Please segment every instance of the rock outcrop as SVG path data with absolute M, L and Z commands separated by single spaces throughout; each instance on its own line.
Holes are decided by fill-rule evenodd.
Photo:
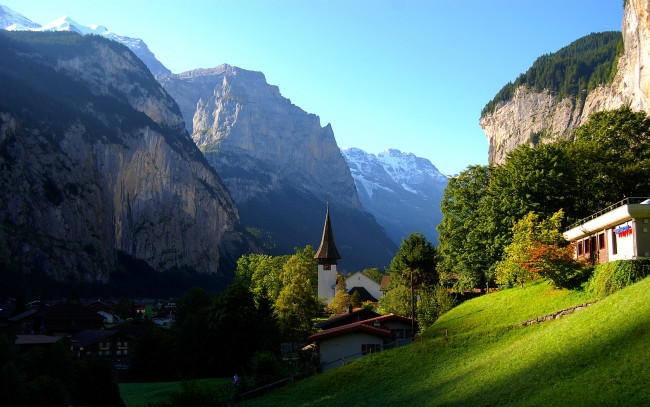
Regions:
M 0 189 L 3 195 L 0 205 L 0 262 L 3 266 L 44 273 L 61 280 L 107 282 L 119 252 L 143 261 L 158 271 L 183 268 L 216 275 L 223 273 L 224 264 L 232 265 L 248 242 L 241 228 L 237 209 L 227 190 L 187 134 L 178 107 L 137 57 L 123 45 L 97 37 L 82 37 L 73 33 L 8 33 L 0 34 L 0 147 Z
M 322 127 L 318 116 L 306 113 L 281 95 L 277 86 L 269 85 L 262 73 L 249 71 L 228 65 L 222 65 L 213 69 L 201 69 L 158 78 L 165 88 L 177 101 L 193 139 L 219 174 L 237 203 L 244 224 L 270 233 L 279 250 L 284 253 L 307 244 L 317 245 L 320 240 L 326 200 L 332 202 L 331 215 L 337 243 L 343 257 L 341 265 L 356 268 L 387 265 L 397 249 L 370 214 L 364 213 L 349 169 L 337 145 L 331 125 Z
M 601 86 L 589 93 L 584 103 L 571 97 L 567 97 L 560 100 L 548 91 L 536 92 L 524 86 L 516 89 L 513 98 L 507 102 L 498 104 L 494 112 L 484 114 L 479 122 L 489 140 L 489 163 L 503 163 L 508 153 L 518 146 L 527 143 L 533 144 L 569 137 L 572 130 L 586 123 L 591 115 L 596 112 L 615 109 L 627 104 L 635 110 L 650 112 L 650 69 L 650 24 L 650 4 L 643 0 L 626 0 L 622 27 L 624 51 L 619 58 L 616 75 L 611 85 Z

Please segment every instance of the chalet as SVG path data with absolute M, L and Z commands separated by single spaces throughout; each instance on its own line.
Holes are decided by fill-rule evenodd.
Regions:
M 324 330 L 345 325 L 352 323 L 366 320 L 380 316 L 381 315 L 371 310 L 364 308 L 359 308 L 353 309 L 351 308 L 348 312 L 335 316 L 316 325 L 316 328 Z
M 33 310 L 28 310 L 8 319 L 9 329 L 12 333 L 19 335 L 28 335 L 34 333 L 33 329 L 34 315 L 38 312 Z
M 650 198 L 627 198 L 573 225 L 564 234 L 564 238 L 575 245 L 574 258 L 581 260 L 587 260 L 593 264 L 604 263 L 614 261 L 650 257 Z
M 408 318 L 392 314 L 388 314 L 332 327 L 317 333 L 309 337 L 307 341 L 316 343 L 316 352 L 320 355 L 321 369 L 326 371 L 339 366 L 350 360 L 356 359 L 366 355 L 410 343 L 412 338 L 412 328 L 414 321 Z
M 41 334 L 62 337 L 67 337 L 86 329 L 103 329 L 104 317 L 95 311 L 80 304 L 74 303 L 58 303 L 45 308 L 33 315 L 33 325 L 32 329 L 35 334 Z
M 77 358 L 82 358 L 89 355 L 95 355 L 109 359 L 116 364 L 124 364 L 129 357 L 129 345 L 132 339 L 118 330 L 104 330 L 88 329 L 76 333 L 71 337 L 73 344 L 73 349 Z

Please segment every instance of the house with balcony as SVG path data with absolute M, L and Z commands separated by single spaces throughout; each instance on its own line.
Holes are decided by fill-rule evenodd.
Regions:
M 641 258 L 650 258 L 650 197 L 638 197 L 636 198 L 627 198 L 598 212 L 574 224 L 563 234 L 566 240 L 574 244 L 574 258 L 587 261 L 593 264 L 605 263 L 618 260 L 627 260 Z

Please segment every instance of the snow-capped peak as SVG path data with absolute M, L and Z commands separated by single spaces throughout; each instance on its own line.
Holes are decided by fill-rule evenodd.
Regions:
M 36 29 L 36 31 L 73 31 L 83 35 L 90 34 L 105 35 L 109 32 L 107 28 L 100 25 L 84 26 L 78 23 L 67 16 L 63 16 L 40 28 Z
M 388 182 L 395 183 L 408 192 L 420 195 L 427 195 L 423 190 L 425 184 L 431 183 L 445 185 L 448 180 L 446 176 L 440 173 L 434 165 L 428 160 L 417 156 L 409 152 L 404 153 L 396 149 L 387 149 L 375 155 L 356 148 L 343 148 L 342 152 L 349 166 L 354 178 L 363 184 L 365 190 L 372 196 L 372 191 L 378 188 L 384 189 L 389 188 Z M 390 177 L 390 181 L 385 180 Z
M 13 30 L 28 30 L 41 27 L 40 25 L 30 20 L 21 14 L 5 6 L 0 5 L 0 29 Z
M 0 6 L 0 29 L 5 29 L 11 31 L 71 31 L 83 35 L 91 34 L 100 35 L 125 45 L 133 51 L 148 67 L 154 75 L 171 73 L 155 56 L 141 39 L 128 37 L 115 34 L 102 25 L 83 26 L 65 15 L 43 26 L 35 23 L 18 13 L 3 6 Z

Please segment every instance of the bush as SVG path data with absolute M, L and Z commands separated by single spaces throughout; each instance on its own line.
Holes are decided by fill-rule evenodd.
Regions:
M 588 291 L 602 297 L 604 297 L 625 287 L 641 280 L 650 275 L 650 259 L 644 258 L 632 260 L 621 260 L 603 264 L 597 265 L 587 287 Z
M 228 385 L 220 386 L 213 388 L 202 386 L 193 381 L 185 381 L 181 383 L 181 390 L 169 393 L 166 400 L 151 403 L 147 403 L 149 407 L 194 407 L 198 406 L 207 407 L 220 407 L 226 405 L 231 405 L 233 397 L 233 391 Z

